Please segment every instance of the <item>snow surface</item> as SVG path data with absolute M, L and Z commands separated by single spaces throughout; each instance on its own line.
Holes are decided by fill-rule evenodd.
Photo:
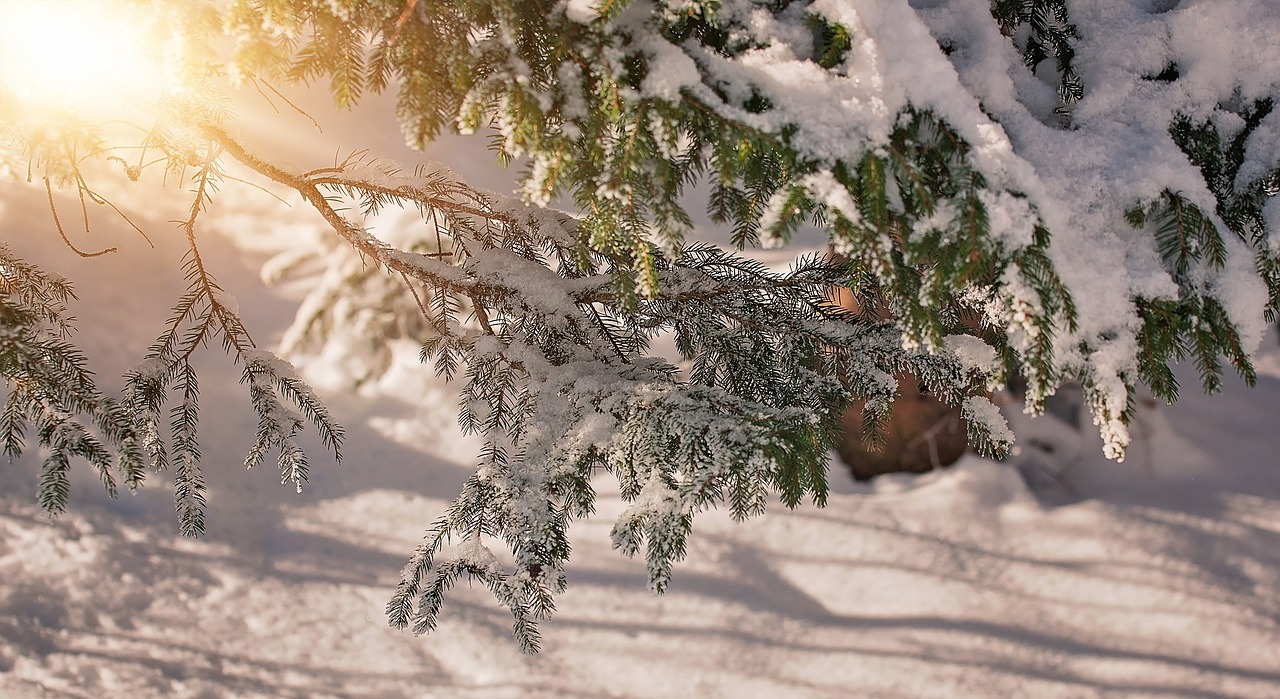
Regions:
M 1099 442 L 1048 418 L 1031 424 L 1014 409 L 1007 416 L 1022 436 L 1018 467 L 968 457 L 946 472 L 854 485 L 833 467 L 834 492 L 826 509 L 774 507 L 763 517 L 738 525 L 720 512 L 702 517 L 666 596 L 648 593 L 644 566 L 610 550 L 609 528 L 626 505 L 602 478 L 598 513 L 575 527 L 569 585 L 537 657 L 521 656 L 510 636 L 510 619 L 483 588 L 457 590 L 438 631 L 421 639 L 386 627 L 382 609 L 411 550 L 472 469 L 477 446 L 452 426 L 456 395 L 399 349 L 390 375 L 359 393 L 344 391 L 320 363 L 315 382 L 348 430 L 347 463 L 335 465 L 313 444 L 312 483 L 302 495 L 280 486 L 273 469 L 242 471 L 253 426 L 237 371 L 214 349 L 203 357 L 202 435 L 210 493 L 209 536 L 197 541 L 178 538 L 169 487 L 156 477 L 136 496 L 107 500 L 89 468 L 78 468 L 70 512 L 51 523 L 35 506 L 36 455 L 0 470 L 0 697 L 1004 697 L 1280 697 L 1280 488 L 1275 421 L 1280 411 L 1280 348 L 1270 334 L 1259 361 L 1260 385 L 1251 392 L 1232 382 L 1223 396 L 1202 397 L 1187 373 L 1184 401 L 1175 407 L 1142 406 L 1128 462 L 1104 462 Z M 81 261 L 55 240 L 34 190 L 0 190 L 0 226 L 14 248 L 78 281 L 81 344 L 97 359 L 104 384 L 137 362 L 181 288 L 178 235 L 157 212 L 155 251 L 129 232 L 94 230 L 122 250 L 106 258 Z M 264 347 L 278 342 L 297 304 L 297 288 L 261 286 L 257 270 L 264 252 L 239 252 L 221 238 L 205 235 L 206 256 Z M 295 232 L 305 211 L 282 214 L 266 195 L 250 191 L 220 208 L 261 212 L 260 226 Z M 244 231 L 242 214 L 222 226 Z

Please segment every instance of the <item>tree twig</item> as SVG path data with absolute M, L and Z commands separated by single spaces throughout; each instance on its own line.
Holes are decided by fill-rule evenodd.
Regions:
M 89 253 L 83 251 L 77 248 L 70 240 L 66 234 L 58 215 L 54 201 L 50 179 L 47 175 L 43 179 L 46 187 L 48 198 L 48 202 L 55 226 L 64 244 L 79 256 L 85 258 L 91 258 L 117 252 L 117 248 L 113 246 L 97 252 Z

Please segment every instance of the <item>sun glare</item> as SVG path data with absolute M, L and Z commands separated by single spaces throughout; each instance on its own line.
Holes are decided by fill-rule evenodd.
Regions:
M 6 93 L 26 110 L 62 109 L 77 112 L 110 109 L 156 94 L 162 86 L 162 74 L 142 27 L 144 19 L 136 14 L 131 3 L 109 0 L 0 0 L 0 93 Z

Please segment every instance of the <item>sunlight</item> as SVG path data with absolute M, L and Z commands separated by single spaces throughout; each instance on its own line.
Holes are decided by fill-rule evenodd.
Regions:
M 85 113 L 135 102 L 142 96 L 156 94 L 163 83 L 157 53 L 142 28 L 146 21 L 130 3 L 102 0 L 0 0 L 0 91 L 21 105 L 21 110 L 28 113 L 61 110 Z

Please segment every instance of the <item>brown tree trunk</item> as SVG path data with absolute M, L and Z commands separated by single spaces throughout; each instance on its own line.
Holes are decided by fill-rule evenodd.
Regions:
M 967 449 L 967 429 L 962 419 L 960 408 L 950 406 L 922 390 L 916 377 L 908 373 L 896 374 L 899 390 L 890 418 L 884 425 L 879 448 L 871 449 L 866 446 L 862 429 L 862 403 L 854 404 L 842 417 L 845 434 L 836 450 L 855 479 L 866 480 L 881 474 L 897 472 L 921 473 L 953 464 Z M 840 291 L 834 302 L 855 312 L 861 309 L 852 292 Z
M 884 426 L 881 448 L 871 450 L 864 443 L 862 428 L 862 405 L 857 403 L 841 417 L 846 434 L 836 450 L 855 479 L 864 480 L 886 473 L 899 472 L 921 473 L 952 464 L 964 453 L 967 447 L 967 432 L 958 407 L 952 407 L 921 391 L 917 379 L 909 374 L 898 374 L 899 393 L 890 418 Z

